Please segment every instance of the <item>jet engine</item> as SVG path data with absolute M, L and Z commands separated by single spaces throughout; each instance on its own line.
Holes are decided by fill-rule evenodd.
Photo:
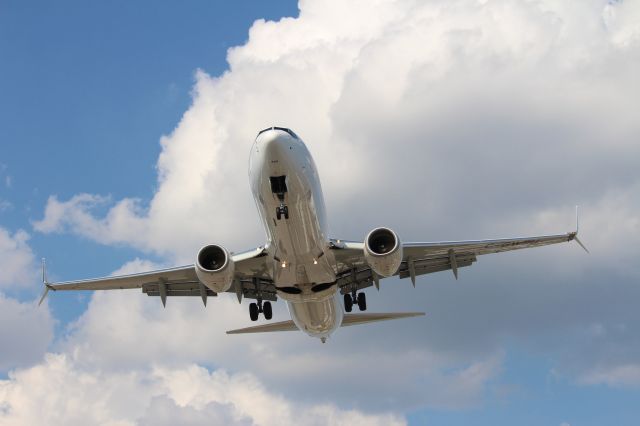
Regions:
M 388 277 L 394 275 L 398 270 L 401 264 L 403 257 L 403 252 L 401 243 L 396 233 L 390 229 L 382 227 L 372 230 L 366 237 L 364 243 L 365 247 L 364 254 L 365 260 L 374 272 L 383 277 Z
M 233 260 L 225 248 L 217 245 L 207 245 L 201 249 L 198 253 L 195 266 L 197 276 L 201 283 L 216 293 L 220 293 L 228 290 L 233 282 L 235 267 Z

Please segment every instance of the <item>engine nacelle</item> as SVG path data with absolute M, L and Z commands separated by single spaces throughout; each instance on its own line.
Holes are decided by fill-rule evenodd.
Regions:
M 230 255 L 223 247 L 216 245 L 207 245 L 201 249 L 198 253 L 195 266 L 197 276 L 201 283 L 213 291 L 217 293 L 225 292 L 229 289 L 234 279 L 235 265 Z
M 374 272 L 383 277 L 388 277 L 394 275 L 398 270 L 401 264 L 403 257 L 403 252 L 400 240 L 395 232 L 387 228 L 382 227 L 372 230 L 366 237 L 364 243 L 365 247 L 364 254 L 365 260 Z

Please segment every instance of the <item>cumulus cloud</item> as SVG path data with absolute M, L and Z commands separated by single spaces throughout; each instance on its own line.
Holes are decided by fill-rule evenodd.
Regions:
M 404 239 L 438 240 L 479 238 L 567 231 L 573 227 L 572 206 L 583 205 L 582 236 L 594 253 L 588 258 L 573 247 L 556 247 L 483 258 L 456 282 L 442 274 L 423 278 L 417 291 L 396 280 L 387 280 L 370 305 L 384 309 L 427 309 L 426 320 L 341 330 L 323 352 L 307 337 L 287 334 L 239 340 L 221 339 L 222 331 L 247 316 L 232 299 L 221 297 L 205 311 L 192 309 L 194 301 L 170 301 L 164 311 L 155 300 L 131 293 L 97 295 L 65 341 L 79 355 L 76 361 L 100 364 L 143 363 L 149 354 L 168 359 L 179 355 L 226 366 L 261 366 L 257 376 L 292 392 L 305 388 L 270 359 L 300 366 L 327 386 L 343 374 L 357 378 L 395 366 L 397 377 L 383 376 L 390 391 L 412 404 L 444 404 L 438 395 L 451 395 L 444 405 L 475 403 L 489 380 L 500 372 L 501 341 L 507 336 L 536 351 L 552 355 L 567 373 L 577 378 L 598 366 L 602 372 L 631 371 L 628 366 L 640 364 L 640 336 L 632 326 L 640 319 L 636 308 L 639 244 L 640 178 L 637 172 L 640 155 L 640 114 L 636 79 L 640 72 L 640 7 L 637 2 L 577 1 L 336 1 L 300 1 L 300 16 L 275 22 L 255 21 L 247 43 L 228 51 L 229 71 L 218 77 L 196 72 L 192 104 L 172 133 L 161 138 L 157 190 L 148 206 L 133 198 L 114 201 L 99 195 L 79 194 L 66 201 L 51 196 L 42 219 L 33 225 L 41 232 L 71 232 L 104 244 L 127 244 L 146 252 L 162 254 L 169 263 L 191 262 L 199 245 L 214 242 L 239 251 L 262 243 L 263 237 L 246 178 L 248 151 L 257 130 L 275 124 L 293 127 L 306 141 L 318 164 L 334 236 L 359 239 L 380 223 L 395 228 Z M 444 383 L 454 387 L 458 377 L 465 392 L 440 392 Z M 593 324 L 601 324 L 606 332 L 593 339 Z M 117 348 L 132 346 L 139 350 L 124 353 Z M 609 382 L 601 377 L 583 383 Z M 376 339 L 385 334 L 385 349 Z M 410 379 L 417 368 L 419 380 Z
M 53 320 L 46 305 L 39 310 L 35 309 L 35 301 L 23 302 L 6 294 L 18 294 L 21 290 L 28 289 L 35 284 L 37 276 L 34 259 L 34 254 L 28 243 L 29 236 L 23 229 L 12 233 L 0 226 L 0 343 L 0 372 L 4 372 L 12 368 L 31 365 L 40 360 L 53 338 Z
M 161 360 L 169 368 L 193 362 L 212 367 L 222 367 L 232 372 L 249 372 L 275 389 L 286 394 L 295 394 L 300 401 L 343 401 L 345 407 L 357 406 L 375 410 L 428 406 L 452 408 L 480 403 L 487 385 L 500 371 L 501 357 L 491 355 L 470 361 L 451 355 L 431 351 L 404 335 L 386 338 L 388 345 L 398 348 L 381 350 L 375 335 L 392 332 L 392 328 L 382 326 L 365 335 L 347 329 L 336 335 L 325 345 L 300 333 L 265 334 L 250 336 L 227 336 L 224 331 L 246 325 L 247 321 L 246 307 L 239 305 L 232 295 L 222 295 L 210 301 L 205 309 L 199 299 L 180 298 L 170 299 L 165 309 L 157 298 L 147 297 L 136 292 L 116 291 L 94 295 L 86 312 L 68 328 L 67 336 L 56 346 L 62 353 L 68 353 L 76 364 L 87 370 L 99 369 L 118 372 L 144 368 L 152 360 Z M 275 320 L 285 320 L 289 315 L 282 306 L 276 306 Z M 381 381 L 387 385 L 373 394 L 360 392 L 363 387 L 376 387 Z M 342 384 L 336 388 L 336 379 Z
M 37 275 L 35 266 L 34 255 L 28 244 L 29 234 L 22 230 L 19 230 L 12 234 L 6 229 L 0 226 L 0 289 L 5 291 L 19 289 L 33 284 Z
M 0 212 L 1 212 L 12 209 L 13 208 L 13 204 L 10 202 L 1 198 L 0 199 Z
M 627 365 L 617 365 L 612 367 L 608 366 L 601 368 L 595 368 L 580 377 L 580 382 L 588 384 L 604 384 L 617 387 L 626 386 L 640 386 L 640 364 L 631 364 Z
M 0 373 L 14 368 L 31 365 L 41 360 L 53 338 L 53 320 L 47 307 L 43 305 L 42 309 L 36 309 L 35 302 L 23 303 L 0 293 L 0 342 L 2 342 L 0 352 Z
M 247 425 L 310 425 L 333 424 L 366 425 L 403 425 L 406 421 L 393 414 L 370 415 L 354 410 L 342 410 L 331 404 L 305 405 L 291 401 L 269 391 L 254 377 L 248 374 L 231 375 L 220 369 L 212 372 L 193 364 L 170 369 L 159 366 L 133 372 L 105 373 L 99 370 L 83 371 L 66 356 L 49 354 L 42 365 L 12 372 L 8 380 L 0 381 L 0 420 L 6 425 L 49 424 L 79 425 L 94 424 L 124 425 L 171 424 L 205 425 L 216 424 Z

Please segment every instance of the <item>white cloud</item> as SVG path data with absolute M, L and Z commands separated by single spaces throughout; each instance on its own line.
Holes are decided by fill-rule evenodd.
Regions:
M 34 302 L 23 303 L 11 298 L 7 297 L 0 292 L 0 371 L 3 372 L 13 368 L 31 365 L 39 361 L 44 354 L 53 338 L 53 321 L 47 306 L 43 306 L 38 310 Z
M 403 425 L 406 421 L 393 414 L 368 415 L 356 410 L 342 410 L 331 404 L 300 404 L 269 391 L 253 376 L 246 374 L 231 375 L 221 370 L 211 372 L 197 365 L 188 365 L 177 368 L 156 367 L 132 371 L 106 373 L 99 370 L 85 371 L 73 363 L 67 356 L 49 354 L 41 365 L 11 373 L 9 380 L 0 381 L 0 421 L 5 425 L 29 425 L 33 424 L 70 425 L 102 424 L 109 425 L 181 424 L 198 425 L 212 424 L 303 425 L 338 424 L 361 425 Z
M 385 330 L 380 328 L 363 329 L 359 332 L 345 329 L 324 345 L 300 333 L 265 334 L 250 336 L 227 336 L 224 331 L 246 325 L 247 321 L 246 305 L 240 306 L 232 295 L 223 295 L 209 300 L 208 307 L 204 308 L 199 298 L 172 298 L 164 309 L 157 297 L 147 297 L 136 291 L 116 291 L 94 295 L 86 312 L 69 328 L 67 338 L 58 344 L 59 350 L 69 354 L 77 364 L 88 370 L 97 369 L 116 371 L 131 368 L 143 368 L 152 360 L 160 360 L 169 366 L 195 362 L 205 365 L 222 366 L 232 372 L 248 371 L 280 392 L 297 395 L 302 400 L 325 400 L 328 394 L 344 402 L 347 407 L 353 404 L 370 408 L 385 409 L 426 405 L 438 407 L 457 407 L 479 403 L 487 382 L 495 378 L 500 371 L 501 357 L 493 357 L 471 361 L 467 366 L 459 368 L 459 359 L 434 352 L 415 344 L 410 337 L 400 336 L 387 338 L 388 343 L 395 342 L 396 349 L 379 349 L 375 336 Z M 381 382 L 387 384 L 374 395 L 360 392 L 363 386 L 374 387 Z M 285 320 L 288 315 L 281 305 L 275 311 L 276 320 Z M 375 369 L 372 369 L 371 350 L 376 352 Z M 335 390 L 336 380 L 344 382 Z
M 34 301 L 23 302 L 7 295 L 17 293 L 21 290 L 27 289 L 35 284 L 37 275 L 33 252 L 28 243 L 29 236 L 23 229 L 12 233 L 0 226 L 0 362 L 0 373 L 12 368 L 30 365 L 40 360 L 53 338 L 53 320 L 46 304 L 37 309 Z
M 83 371 L 121 372 L 144 370 L 152 359 L 170 369 L 193 363 L 212 366 L 222 366 L 230 372 L 249 372 L 277 392 L 295 396 L 302 403 L 331 403 L 337 400 L 342 408 L 363 407 L 375 410 L 407 408 L 425 405 L 451 408 L 478 404 L 487 385 L 500 371 L 502 356 L 491 355 L 460 365 L 459 359 L 420 347 L 411 336 L 396 335 L 387 339 L 387 343 L 397 350 L 380 350 L 376 339 L 371 339 L 381 328 L 369 329 L 368 336 L 348 328 L 323 345 L 301 333 L 260 334 L 252 336 L 227 336 L 224 331 L 247 324 L 246 304 L 241 307 L 233 295 L 225 294 L 210 299 L 206 309 L 198 298 L 171 298 L 164 309 L 157 297 L 147 297 L 137 291 L 95 292 L 86 312 L 67 328 L 67 335 L 55 346 Z M 132 273 L 153 269 L 160 265 L 137 258 L 117 270 L 115 274 Z M 285 319 L 288 315 L 282 305 L 276 305 L 275 320 Z M 362 387 L 373 388 L 383 381 L 386 386 L 372 395 L 362 391 Z M 376 352 L 374 373 L 369 359 L 372 351 Z M 336 380 L 343 382 L 336 388 Z
M 33 253 L 27 242 L 30 236 L 24 230 L 19 230 L 12 234 L 4 228 L 0 227 L 0 272 L 0 289 L 9 290 L 23 288 L 34 283 L 37 275 L 37 270 Z
M 633 5 L 608 5 L 596 2 L 435 2 L 422 4 L 397 2 L 302 2 L 300 17 L 274 22 L 255 21 L 247 44 L 229 50 L 230 71 L 215 79 L 201 71 L 197 72 L 192 105 L 174 131 L 161 139 L 162 152 L 158 160 L 158 189 L 148 207 L 133 199 L 121 199 L 103 216 L 93 210 L 110 201 L 98 195 L 80 194 L 65 202 L 51 196 L 43 219 L 34 228 L 46 232 L 68 230 L 106 244 L 126 243 L 143 250 L 165 254 L 177 262 L 190 261 L 201 244 L 213 241 L 241 249 L 260 243 L 261 233 L 246 179 L 248 151 L 257 130 L 274 123 L 293 126 L 306 140 L 317 159 L 335 228 L 354 228 L 349 218 L 345 227 L 337 220 L 355 207 L 359 213 L 379 205 L 374 197 L 380 191 L 389 192 L 389 204 L 404 205 L 400 222 L 413 223 L 425 214 L 438 225 L 444 216 L 475 206 L 473 229 L 487 220 L 489 232 L 501 219 L 523 207 L 534 209 L 571 205 L 586 198 L 600 197 L 613 184 L 625 184 L 632 172 L 632 158 L 637 155 L 638 114 L 628 88 L 640 67 L 627 53 L 638 45 L 630 35 L 624 49 L 612 41 L 620 31 L 636 35 L 634 24 L 625 17 L 637 13 Z M 395 210 L 384 209 L 363 223 L 394 221 Z M 600 167 L 618 168 L 602 182 Z M 407 199 L 408 194 L 424 194 L 431 202 Z M 531 200 L 514 205 L 511 200 L 523 194 Z M 367 231 L 361 225 L 349 238 L 356 238 Z M 493 183 L 508 175 L 510 185 Z M 610 29 L 601 24 L 607 15 Z M 353 205 L 355 193 L 361 202 Z
M 420 281 L 433 284 L 410 293 L 391 279 L 379 296 L 386 306 L 428 308 L 428 320 L 341 331 L 322 350 L 307 337 L 286 335 L 230 339 L 222 331 L 246 320 L 246 313 L 230 298 L 221 297 L 205 309 L 194 309 L 198 300 L 169 300 L 167 309 L 135 292 L 95 295 L 87 311 L 71 331 L 63 346 L 78 363 L 96 366 L 143 365 L 152 356 L 181 363 L 190 359 L 242 369 L 253 365 L 255 375 L 281 388 L 305 393 L 301 382 L 275 360 L 302 367 L 327 389 L 343 373 L 354 383 L 374 383 L 370 372 L 398 367 L 396 380 L 389 374 L 383 379 L 405 404 L 457 405 L 475 403 L 489 379 L 499 373 L 500 341 L 507 335 L 556 357 L 577 376 L 604 362 L 615 371 L 640 359 L 637 333 L 604 333 L 594 348 L 592 333 L 579 334 L 586 324 L 636 324 L 639 319 L 630 277 L 637 277 L 638 240 L 640 125 L 636 79 L 640 72 L 638 2 L 531 1 L 333 2 L 302 1 L 300 17 L 273 22 L 255 21 L 246 44 L 229 50 L 230 70 L 217 78 L 197 71 L 192 104 L 172 133 L 161 139 L 162 151 L 158 161 L 158 189 L 148 206 L 132 198 L 118 201 L 83 193 L 64 201 L 50 197 L 43 219 L 33 225 L 41 232 L 71 232 L 104 244 L 124 244 L 166 256 L 168 263 L 192 261 L 198 246 L 212 241 L 236 250 L 261 244 L 263 236 L 246 179 L 248 150 L 258 129 L 274 124 L 291 126 L 305 139 L 319 166 L 334 235 L 360 239 L 372 227 L 385 223 L 403 235 L 428 240 L 494 237 L 570 230 L 573 204 L 583 205 L 582 237 L 594 253 L 589 258 L 567 246 L 480 260 L 454 287 L 439 274 Z M 385 341 L 383 350 L 377 337 L 386 331 Z M 452 392 L 458 380 L 465 391 Z M 417 369 L 420 383 L 411 380 Z
M 7 200 L 0 198 L 0 212 L 2 212 L 11 209 L 13 206 L 13 204 Z
M 640 386 L 640 364 L 623 364 L 625 365 L 606 366 L 599 368 L 595 368 L 591 371 L 587 372 L 580 377 L 580 382 L 587 384 L 604 384 L 616 387 L 629 386 L 637 387 Z

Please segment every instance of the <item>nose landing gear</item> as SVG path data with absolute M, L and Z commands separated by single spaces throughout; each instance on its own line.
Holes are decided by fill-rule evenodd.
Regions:
M 283 215 L 285 219 L 289 219 L 289 215 L 288 206 L 285 205 L 281 203 L 281 205 L 280 206 L 276 208 L 276 214 L 277 220 L 280 220 Z
M 274 176 L 270 177 L 271 189 L 272 191 L 277 197 L 281 204 L 276 208 L 276 216 L 277 220 L 281 220 L 283 215 L 285 219 L 289 219 L 289 215 L 288 206 L 285 205 L 285 194 L 288 192 L 286 182 L 286 176 Z
M 346 312 L 351 312 L 354 304 L 358 304 L 357 305 L 360 311 L 366 311 L 367 308 L 366 303 L 366 295 L 362 292 L 358 293 L 354 290 L 349 294 L 344 294 L 344 304 Z

